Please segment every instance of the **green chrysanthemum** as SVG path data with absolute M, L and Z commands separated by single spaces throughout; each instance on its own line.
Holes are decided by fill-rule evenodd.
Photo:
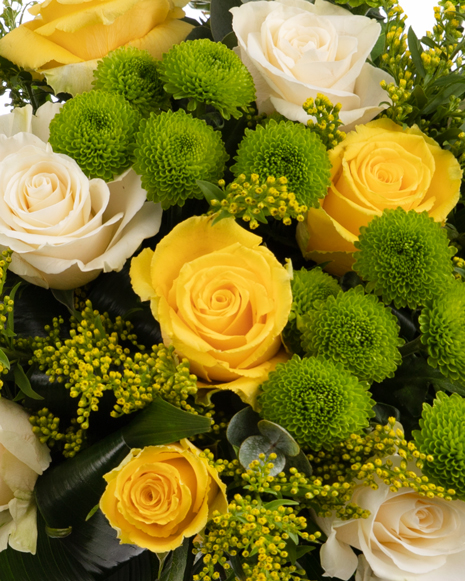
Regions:
M 424 308 L 419 318 L 420 328 L 422 333 L 421 342 L 427 347 L 428 355 L 428 362 L 432 367 L 437 368 L 447 377 L 465 383 L 465 283 L 458 281 L 454 281 L 439 295 Z
M 434 457 L 432 462 L 425 462 L 423 472 L 436 484 L 455 491 L 459 497 L 465 498 L 465 399 L 459 395 L 454 393 L 450 396 L 443 392 L 438 392 L 432 406 L 426 403 L 423 404 L 422 418 L 419 423 L 421 430 L 412 432 L 415 442 L 420 452 Z
M 131 47 L 121 47 L 100 60 L 97 68 L 94 72 L 94 79 L 93 84 L 94 88 L 121 95 L 135 107 L 144 116 L 148 116 L 150 112 L 159 108 L 167 98 L 159 73 L 159 62 L 151 56 L 148 52 Z
M 340 292 L 336 297 L 330 296 L 323 302 L 315 303 L 314 308 L 303 317 L 300 329 L 302 333 L 302 347 L 307 355 L 321 356 L 339 363 L 362 380 L 380 382 L 388 377 L 392 377 L 401 360 L 401 356 L 398 347 L 404 343 L 399 337 L 399 328 L 396 317 L 375 296 L 364 294 L 363 288 L 359 286 L 346 292 Z
M 240 118 L 249 104 L 255 100 L 255 89 L 252 77 L 247 69 L 236 54 L 221 43 L 213 42 L 207 39 L 200 39 L 191 41 L 186 41 L 172 47 L 163 57 L 161 64 L 161 77 L 165 84 L 164 87 L 167 92 L 173 95 L 175 99 L 189 98 L 188 110 L 195 110 L 199 104 L 211 105 L 217 109 L 225 119 Z
M 136 161 L 133 169 L 142 176 L 142 186 L 146 189 L 149 199 L 161 203 L 164 209 L 176 204 L 180 206 L 184 205 L 186 199 L 195 197 L 201 199 L 203 195 L 195 180 L 215 182 L 222 177 L 225 163 L 228 158 L 220 134 L 202 120 L 194 118 L 183 110 L 175 112 L 169 111 L 156 116 L 152 114 L 148 120 L 143 120 L 138 134 L 135 153 Z
M 330 296 L 335 296 L 340 292 L 341 288 L 335 279 L 318 268 L 307 270 L 303 268 L 298 271 L 294 271 L 291 283 L 293 301 L 288 323 L 283 332 L 283 341 L 288 349 L 302 356 L 303 352 L 301 346 L 301 333 L 298 329 L 299 319 L 313 308 L 314 301 L 324 301 Z
M 353 268 L 364 280 L 368 281 L 367 290 L 382 296 L 384 303 L 393 303 L 398 308 L 406 306 L 415 308 L 440 293 L 452 278 L 453 265 L 451 260 L 454 250 L 449 247 L 446 231 L 426 213 L 407 212 L 400 208 L 392 210 L 386 210 L 382 216 L 374 218 L 367 227 L 361 227 L 359 241 L 354 244 L 359 250 L 354 256 L 356 260 Z
M 374 403 L 370 398 L 367 384 L 360 381 L 338 364 L 314 357 L 301 359 L 297 354 L 288 362 L 277 365 L 275 370 L 270 373 L 267 381 L 261 385 L 262 392 L 259 397 L 260 413 L 266 419 L 279 424 L 291 433 L 298 443 L 309 447 L 314 450 L 330 449 L 354 433 L 358 433 L 368 425 L 369 418 L 373 416 L 372 408 Z
M 50 143 L 55 152 L 69 155 L 78 163 L 84 173 L 90 178 L 101 178 L 106 181 L 110 181 L 130 167 L 134 160 L 134 153 L 135 138 L 140 120 L 140 115 L 122 96 L 97 90 L 78 95 L 65 103 L 61 110 L 52 120 L 50 124 Z
M 265 126 L 259 126 L 254 130 L 246 129 L 244 138 L 240 144 L 237 152 L 236 163 L 231 169 L 236 177 L 241 174 L 258 174 L 265 179 L 270 176 L 277 177 L 285 176 L 288 180 L 288 189 L 295 194 L 297 202 L 310 207 L 319 207 L 319 200 L 325 196 L 330 182 L 330 172 L 331 166 L 326 149 L 317 135 L 303 125 L 294 123 L 290 121 L 278 123 L 271 119 Z

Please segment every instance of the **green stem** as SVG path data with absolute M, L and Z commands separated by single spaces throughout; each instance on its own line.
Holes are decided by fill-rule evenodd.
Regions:
M 409 342 L 402 346 L 399 350 L 403 358 L 415 353 L 421 351 L 422 347 L 421 339 L 421 335 L 414 339 L 415 340 Z

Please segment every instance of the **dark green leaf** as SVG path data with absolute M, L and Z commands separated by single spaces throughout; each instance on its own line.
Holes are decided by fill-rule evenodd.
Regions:
M 15 309 L 13 309 L 8 315 L 6 330 L 10 332 L 10 336 L 15 334 L 14 323 L 14 315 Z M 22 283 L 18 282 L 9 293 L 10 299 L 14 300 L 17 292 L 19 288 Z
M 376 43 L 371 52 L 370 58 L 372 62 L 376 61 L 379 56 L 384 52 L 385 46 L 385 42 L 386 38 L 384 30 L 378 38 L 377 42 Z
M 83 318 L 75 309 L 74 294 L 74 290 L 66 290 L 51 289 L 51 291 L 56 300 L 62 304 L 68 309 L 69 313 L 73 316 L 79 321 Z
M 184 539 L 184 543 L 173 552 L 169 563 L 165 564 L 162 573 L 159 578 L 159 581 L 183 581 L 185 575 L 190 553 L 192 551 L 191 540 L 189 539 Z
M 155 581 L 158 577 L 158 561 L 155 554 L 145 550 L 143 553 L 131 559 L 123 565 L 115 572 L 101 578 L 101 581 Z
M 143 447 L 149 445 L 158 445 L 176 442 L 183 438 L 187 438 L 202 433 L 209 432 L 211 425 L 211 420 L 205 416 L 195 415 L 177 408 L 158 397 L 148 406 L 138 414 L 137 421 L 133 421 L 121 430 L 125 441 L 130 447 Z
M 16 384 L 24 395 L 30 398 L 38 400 L 43 400 L 44 398 L 33 390 L 30 382 L 22 367 L 19 363 L 16 363 L 13 370 L 15 381 Z
M 425 93 L 424 89 L 421 86 L 417 85 L 413 91 L 411 95 L 415 98 L 417 107 L 421 110 L 422 109 L 426 106 L 428 102 L 428 98 Z
M 236 35 L 236 34 L 232 31 L 224 37 L 221 41 L 224 44 L 229 48 L 232 49 L 238 46 L 238 41 Z
M 415 67 L 416 72 L 423 78 L 427 75 L 421 58 L 421 55 L 423 51 L 420 43 L 412 27 L 409 27 L 408 34 L 408 45 L 411 55 L 412 60 Z
M 375 417 L 370 421 L 375 424 L 386 425 L 390 417 L 394 417 L 398 421 L 400 418 L 400 413 L 398 409 L 390 405 L 385 404 L 381 403 L 378 403 L 372 408 L 375 413 Z
M 257 425 L 260 420 L 259 414 L 253 410 L 250 406 L 248 406 L 237 413 L 233 416 L 229 423 L 226 434 L 229 441 L 233 446 L 241 447 L 240 446 L 244 440 L 253 435 L 258 435 L 260 432 Z
M 228 11 L 233 7 L 242 5 L 241 4 L 240 0 L 211 0 L 210 9 L 210 22 L 213 38 L 214 41 L 219 42 L 232 31 L 232 14 Z
M 206 38 L 210 40 L 213 40 L 212 32 L 209 26 L 198 26 L 192 29 L 184 41 L 189 41 Z
M 308 477 L 312 476 L 313 471 L 310 463 L 305 453 L 301 450 L 298 455 L 289 457 L 286 458 L 286 469 L 295 468 L 301 473 Z

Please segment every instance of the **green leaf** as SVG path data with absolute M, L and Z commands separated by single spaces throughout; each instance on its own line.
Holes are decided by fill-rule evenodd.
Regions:
M 298 455 L 294 456 L 288 456 L 286 459 L 286 469 L 295 468 L 301 473 L 308 477 L 311 477 L 313 472 L 312 467 L 305 453 L 301 450 Z
M 116 571 L 116 572 L 104 577 L 101 581 L 153 581 L 158 578 L 158 562 L 155 554 L 145 550 L 142 554 L 131 559 Z
M 384 52 L 386 36 L 384 30 L 380 35 L 371 52 L 370 58 L 373 62 L 377 60 L 380 55 Z
M 24 395 L 33 399 L 38 400 L 43 400 L 44 398 L 33 390 L 30 382 L 22 367 L 19 363 L 16 363 L 13 370 L 15 381 L 16 384 Z
M 232 31 L 232 14 L 228 11 L 233 7 L 242 5 L 241 4 L 240 0 L 211 0 L 210 9 L 210 22 L 213 38 L 214 41 L 219 42 Z
M 191 31 L 185 39 L 185 41 L 188 41 L 206 38 L 210 40 L 213 40 L 212 32 L 209 26 L 198 26 L 192 29 Z
M 8 358 L 2 349 L 0 349 L 0 364 L 5 368 L 9 370 L 10 368 L 10 363 Z
M 185 576 L 190 554 L 192 551 L 191 539 L 184 539 L 183 544 L 173 551 L 169 564 L 164 565 L 162 573 L 159 578 L 159 581 L 183 581 Z
M 264 509 L 273 511 L 275 510 L 281 506 L 289 506 L 298 505 L 299 503 L 300 502 L 288 499 L 276 499 L 264 504 Z
M 240 446 L 244 440 L 253 435 L 259 435 L 260 433 L 257 425 L 260 420 L 260 417 L 258 413 L 254 411 L 252 407 L 247 406 L 235 414 L 230 421 L 227 430 L 226 435 L 228 440 L 233 446 L 240 447 Z
M 211 425 L 211 420 L 207 417 L 193 414 L 182 410 L 172 405 L 158 397 L 148 406 L 138 414 L 137 422 L 132 422 L 122 429 L 123 438 L 129 447 L 143 447 L 149 445 L 158 445 L 176 442 L 183 438 L 187 438 L 202 433 L 209 432 Z
M 285 455 L 274 447 L 274 446 L 265 436 L 251 436 L 243 442 L 239 450 L 239 460 L 244 468 L 248 469 L 251 462 L 258 460 L 260 455 L 264 454 L 267 460 L 271 453 L 276 453 L 276 458 L 272 461 L 274 465 L 270 472 L 270 476 L 275 476 L 281 472 L 285 467 L 286 459 Z
M 203 194 L 205 198 L 210 205 L 213 200 L 218 200 L 220 201 L 226 198 L 225 192 L 220 188 L 216 185 L 207 181 L 201 180 L 196 180 L 197 185 L 201 189 Z
M 238 42 L 236 34 L 232 31 L 226 35 L 221 41 L 224 44 L 229 48 L 232 49 L 238 46 Z
M 263 436 L 267 438 L 275 448 L 281 452 L 286 456 L 297 456 L 300 451 L 300 447 L 291 435 L 281 426 L 273 422 L 266 420 L 261 420 L 258 424 L 258 428 Z
M 71 315 L 75 317 L 78 321 L 82 321 L 82 317 L 75 308 L 74 295 L 74 290 L 65 290 L 51 289 L 51 291 L 56 300 L 65 306 L 68 310 Z
M 408 45 L 416 72 L 423 78 L 427 75 L 421 58 L 421 55 L 423 51 L 420 43 L 412 27 L 409 27 L 408 34 Z
M 8 315 L 6 330 L 10 332 L 8 336 L 13 336 L 15 335 L 14 328 L 14 317 L 15 309 L 13 309 Z M 22 283 L 23 282 L 18 282 L 13 288 L 9 294 L 10 299 L 14 300 L 19 287 Z

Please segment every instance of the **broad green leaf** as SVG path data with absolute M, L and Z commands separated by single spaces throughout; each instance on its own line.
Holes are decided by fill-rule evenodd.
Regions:
M 233 30 L 230 32 L 220 41 L 224 44 L 229 48 L 232 49 L 238 46 L 238 41 L 236 35 Z
M 74 296 L 74 290 L 65 290 L 51 289 L 51 291 L 56 300 L 62 304 L 68 309 L 69 313 L 75 317 L 79 321 L 83 318 L 77 311 L 75 307 Z
M 37 400 L 43 400 L 44 398 L 39 394 L 34 391 L 32 387 L 29 379 L 20 364 L 16 363 L 14 367 L 13 371 L 15 382 L 23 394 L 28 397 Z
M 193 28 L 184 41 L 188 41 L 206 38 L 210 40 L 213 40 L 212 32 L 209 26 L 204 25 L 202 26 L 197 26 Z
M 276 499 L 264 504 L 264 509 L 273 511 L 275 510 L 281 506 L 290 506 L 297 505 L 300 503 L 299 502 L 289 499 Z
M 158 445 L 176 442 L 183 438 L 187 438 L 202 433 L 208 432 L 211 426 L 211 420 L 206 417 L 189 413 L 179 409 L 158 397 L 148 406 L 138 414 L 137 421 L 131 423 L 122 429 L 123 438 L 129 447 L 143 447 L 149 445 Z
M 380 35 L 371 52 L 370 57 L 371 61 L 376 61 L 380 55 L 384 52 L 386 36 L 384 30 Z
M 310 463 L 305 453 L 301 450 L 298 455 L 294 456 L 288 456 L 286 459 L 286 469 L 295 468 L 301 473 L 308 477 L 312 476 L 313 471 Z

